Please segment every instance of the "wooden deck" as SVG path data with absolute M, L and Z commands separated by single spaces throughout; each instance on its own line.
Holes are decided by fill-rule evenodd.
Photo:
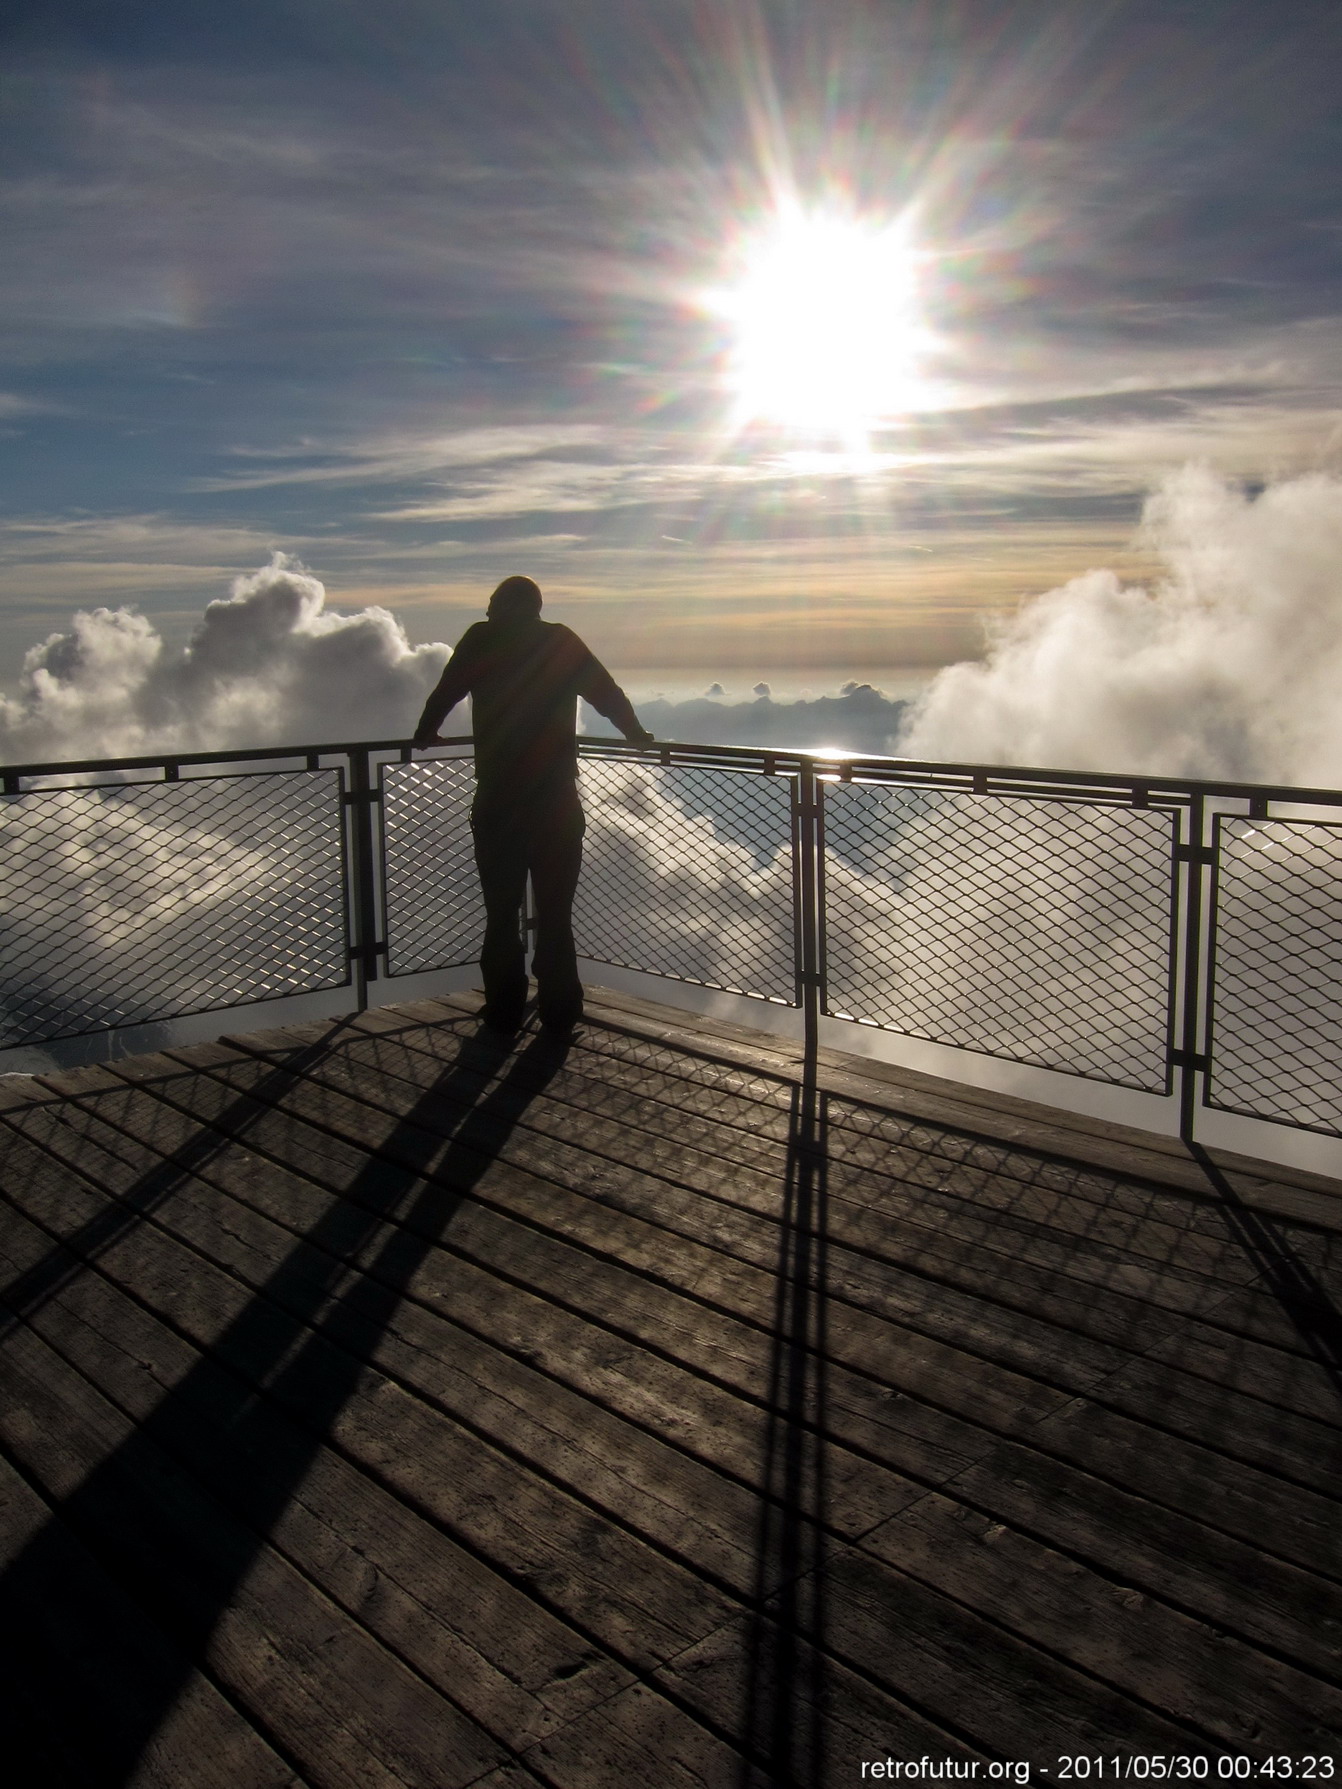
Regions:
M 860 1783 L 891 1761 L 1026 1762 L 1062 1781 L 1064 1756 L 1192 1755 L 1280 1753 L 1333 1756 L 1342 1724 L 1342 1523 L 1339 1518 L 1342 1190 L 1310 1177 L 1190 1160 L 1177 1146 L 823 1052 L 810 1077 L 779 1041 L 617 995 L 600 997 L 566 1053 L 525 1034 L 506 1052 L 479 1036 L 471 999 L 408 1006 L 0 1086 L 5 1300 L 0 1450 L 6 1693 L 15 1713 L 1 1774 L 14 1789 L 101 1785 L 647 1789 Z

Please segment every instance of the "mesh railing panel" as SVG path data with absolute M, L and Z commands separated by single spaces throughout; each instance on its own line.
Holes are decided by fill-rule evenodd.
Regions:
M 1167 1092 L 1169 1069 L 1172 814 L 1050 800 L 825 784 L 826 1010 L 924 1039 L 1152 1092 Z
M 0 800 L 0 1045 L 36 1042 L 342 985 L 349 980 L 340 776 L 334 769 L 184 779 L 179 782 L 36 790 Z
M 1259 820 L 1220 816 L 1217 822 L 1217 863 L 1213 987 L 1212 1065 L 1207 1104 L 1342 1136 L 1342 826 L 1322 822 Z
M 391 976 L 467 964 L 478 959 L 484 928 L 484 913 L 475 866 L 469 816 L 474 790 L 474 768 L 472 759 L 444 759 L 381 767 L 387 972 Z
M 574 911 L 578 954 L 594 961 L 650 972 L 711 987 L 796 1003 L 791 778 L 691 767 L 583 759 L 580 780 L 587 821 L 583 872 Z

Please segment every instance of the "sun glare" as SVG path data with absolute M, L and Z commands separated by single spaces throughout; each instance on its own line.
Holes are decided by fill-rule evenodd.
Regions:
M 801 431 L 840 437 L 853 447 L 863 442 L 873 423 L 911 408 L 919 392 L 918 363 L 930 339 L 917 310 L 916 257 L 906 220 L 876 225 L 850 215 L 796 210 L 779 217 L 772 228 L 742 247 L 742 272 L 735 284 L 709 294 L 709 307 L 729 322 L 734 338 L 726 378 L 735 397 L 738 423 L 764 419 Z

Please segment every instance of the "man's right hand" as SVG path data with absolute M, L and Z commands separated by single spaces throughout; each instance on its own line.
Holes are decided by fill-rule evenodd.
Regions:
M 646 730 L 641 730 L 634 734 L 627 735 L 628 742 L 642 749 L 647 749 L 656 743 L 654 735 Z

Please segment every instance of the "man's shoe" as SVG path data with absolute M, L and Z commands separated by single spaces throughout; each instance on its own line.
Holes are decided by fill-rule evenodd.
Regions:
M 551 1003 L 544 1003 L 539 1008 L 539 1017 L 543 1029 L 552 1035 L 568 1035 L 583 1018 L 583 1003 L 580 996 L 573 999 Z
M 480 1010 L 480 1020 L 487 1029 L 501 1035 L 511 1036 L 520 1029 L 525 1011 L 525 1003 L 517 1004 L 486 1003 Z

